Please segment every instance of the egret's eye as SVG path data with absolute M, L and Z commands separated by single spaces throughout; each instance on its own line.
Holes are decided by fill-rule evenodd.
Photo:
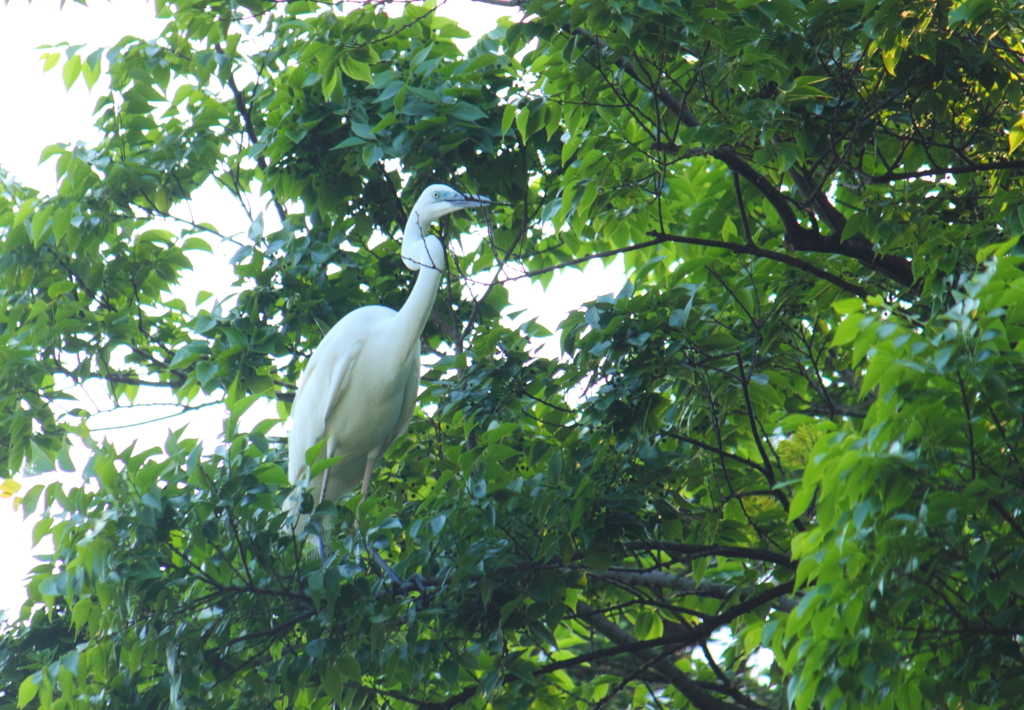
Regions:
M 440 197 L 440 193 L 437 191 L 436 190 L 433 194 L 433 198 L 435 199 L 439 199 Z

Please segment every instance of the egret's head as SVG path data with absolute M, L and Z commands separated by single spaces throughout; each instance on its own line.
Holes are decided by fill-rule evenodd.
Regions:
M 436 246 L 429 244 L 425 237 L 431 224 L 443 216 L 465 208 L 491 205 L 492 201 L 488 198 L 463 194 L 451 187 L 441 184 L 434 184 L 425 189 L 411 210 L 407 227 L 405 231 L 402 249 L 403 260 L 407 268 L 415 271 L 428 263 L 439 269 L 444 255 L 431 253 L 440 248 L 440 242 Z
M 491 204 L 491 199 L 463 194 L 451 187 L 441 184 L 435 184 L 428 187 L 421 195 L 413 208 L 413 215 L 425 232 L 432 222 L 447 214 L 466 208 Z

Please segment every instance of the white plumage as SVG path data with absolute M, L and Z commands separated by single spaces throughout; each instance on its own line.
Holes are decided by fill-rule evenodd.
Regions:
M 362 482 L 362 494 L 366 496 L 373 467 L 386 450 L 408 428 L 414 409 L 419 383 L 420 361 L 420 336 L 431 311 L 444 267 L 444 250 L 439 238 L 427 233 L 431 223 L 442 216 L 464 208 L 491 204 L 487 198 L 465 195 L 445 185 L 431 185 L 421 194 L 410 214 L 403 237 L 402 254 L 406 267 L 419 272 L 408 299 L 398 312 L 380 305 L 362 307 L 346 315 L 328 332 L 308 362 L 291 411 L 292 426 L 289 438 L 289 480 L 297 489 L 285 505 L 288 513 L 297 513 L 303 488 L 311 488 L 316 504 L 325 499 L 338 500 Z M 326 487 L 321 474 L 310 480 L 305 452 L 325 438 L 322 457 L 344 457 L 329 469 Z

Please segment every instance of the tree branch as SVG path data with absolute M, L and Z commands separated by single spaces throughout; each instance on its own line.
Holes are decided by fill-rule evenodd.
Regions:
M 178 371 L 174 371 L 176 375 L 174 379 L 166 381 L 152 381 L 144 380 L 134 375 L 124 373 L 110 372 L 98 376 L 113 383 L 152 387 L 160 387 L 179 388 L 184 385 L 186 378 Z
M 697 439 L 692 438 L 688 436 L 668 431 L 660 432 L 665 436 L 730 459 L 751 467 L 764 475 L 765 472 L 761 464 L 741 456 L 734 454 L 712 445 L 707 444 Z
M 739 254 L 747 254 L 772 260 L 794 267 L 837 286 L 843 290 L 860 298 L 866 298 L 868 294 L 866 290 L 826 271 L 805 262 L 795 257 L 748 244 L 743 244 L 670 235 L 659 231 L 650 231 L 646 234 L 656 238 L 617 249 L 600 252 L 569 260 L 550 266 L 528 271 L 507 278 L 501 283 L 526 278 L 530 278 L 563 268 L 587 262 L 591 260 L 605 258 L 670 242 L 726 249 Z
M 638 642 L 636 638 L 599 612 L 583 602 L 577 602 L 577 609 L 581 619 L 599 631 L 620 648 L 634 648 L 633 654 L 647 661 L 653 661 L 652 666 L 674 686 L 699 710 L 735 710 L 736 705 L 720 700 L 703 689 L 699 684 L 677 668 L 671 658 L 660 658 L 640 646 L 645 642 Z
M 631 245 L 622 248 L 599 252 L 573 259 L 550 266 L 528 271 L 505 279 L 502 283 L 525 278 L 530 278 L 571 266 L 588 262 L 594 259 L 601 259 L 661 244 L 669 240 L 657 238 L 649 241 Z
M 861 298 L 867 298 L 867 291 L 861 287 L 850 283 L 830 273 L 787 254 L 783 254 L 751 245 L 670 235 L 657 231 L 651 230 L 646 235 L 658 237 L 662 241 L 690 244 L 709 247 L 726 249 L 739 254 L 748 254 L 780 262 L 799 269 L 831 283 L 848 292 Z M 808 251 L 828 251 L 826 250 L 808 249 Z
M 839 230 L 828 236 L 815 229 L 809 229 L 800 225 L 789 199 L 755 168 L 738 154 L 732 145 L 723 145 L 713 148 L 700 150 L 689 154 L 704 154 L 716 158 L 753 185 L 773 207 L 783 224 L 786 243 L 795 249 L 836 254 L 855 258 L 871 268 L 906 286 L 913 284 L 913 273 L 910 261 L 906 258 L 890 255 L 881 255 L 875 252 L 874 245 L 859 233 L 843 241 Z M 640 75 L 632 61 L 620 55 L 613 62 L 639 85 L 656 96 L 683 124 L 689 127 L 700 127 L 700 122 L 684 102 L 679 100 L 660 84 L 653 84 Z M 568 30 L 592 41 L 598 52 L 611 51 L 607 44 L 582 28 Z M 661 148 L 670 150 L 676 146 L 669 144 Z
M 236 83 L 233 73 L 228 72 L 227 84 L 231 91 L 235 101 L 236 107 L 242 119 L 246 133 L 253 145 L 257 144 L 259 139 L 252 120 L 251 113 L 244 96 Z M 286 219 L 287 213 L 283 206 L 275 195 L 273 201 L 277 212 L 282 222 Z M 258 155 L 255 160 L 264 174 L 268 167 L 266 160 L 262 155 Z M 217 52 L 224 54 L 223 49 L 217 46 Z
M 735 558 L 759 560 L 793 569 L 797 568 L 797 563 L 784 554 L 769 550 L 736 546 L 714 545 L 702 545 L 662 541 L 630 541 L 623 544 L 626 550 L 657 550 L 693 556 L 719 556 Z

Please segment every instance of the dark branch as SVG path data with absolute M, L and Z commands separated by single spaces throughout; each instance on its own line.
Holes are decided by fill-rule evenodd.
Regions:
M 236 107 L 242 119 L 247 136 L 253 145 L 257 144 L 259 140 L 252 118 L 250 109 L 243 94 L 236 83 L 233 73 L 228 74 L 227 84 L 231 91 L 235 101 Z M 275 195 L 273 201 L 277 212 L 282 222 L 286 221 L 287 213 L 283 206 Z M 256 159 L 258 166 L 265 172 L 268 166 L 266 160 L 262 155 L 258 155 Z M 223 50 L 218 46 L 218 52 L 224 54 Z
M 741 463 L 750 467 L 764 474 L 764 469 L 761 464 L 741 456 L 734 454 L 712 445 L 707 444 L 701 441 L 688 436 L 667 431 L 662 431 L 663 435 L 691 445 L 696 447 Z
M 797 268 L 835 285 L 848 292 L 861 298 L 867 298 L 867 291 L 859 286 L 850 283 L 830 273 L 787 254 L 783 254 L 751 245 L 670 235 L 656 231 L 649 231 L 646 235 L 658 237 L 662 241 L 697 245 L 715 248 L 723 248 L 739 254 L 747 254 L 777 261 Z M 812 251 L 826 251 L 824 250 L 808 249 Z
M 867 298 L 866 290 L 830 273 L 787 254 L 783 254 L 751 245 L 670 235 L 656 231 L 651 231 L 646 234 L 655 238 L 651 240 L 617 249 L 600 252 L 569 260 L 550 266 L 528 271 L 505 279 L 507 281 L 533 277 L 593 260 L 609 257 L 670 242 L 726 249 L 739 254 L 747 254 L 773 260 L 799 269 L 835 285 L 847 292 L 861 298 Z
M 99 376 L 113 383 L 152 387 L 159 387 L 180 388 L 186 383 L 186 376 L 180 374 L 180 371 L 176 371 L 174 378 L 167 381 L 154 381 L 144 380 L 134 375 L 123 373 L 111 372 Z
M 626 550 L 658 550 L 693 556 L 720 556 L 733 558 L 758 560 L 786 567 L 792 569 L 796 569 L 797 563 L 784 554 L 769 550 L 736 546 L 714 545 L 704 545 L 659 541 L 630 541 L 623 544 Z

